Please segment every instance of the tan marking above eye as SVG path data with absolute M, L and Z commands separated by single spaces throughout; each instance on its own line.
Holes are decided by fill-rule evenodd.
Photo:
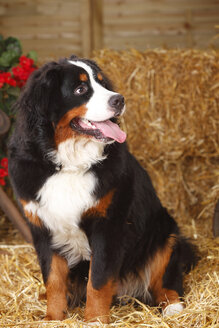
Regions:
M 98 73 L 97 76 L 100 81 L 104 80 L 103 79 L 103 77 L 101 73 Z
M 84 73 L 82 73 L 82 75 L 81 73 L 79 77 L 80 81 L 84 82 L 88 81 L 88 76 Z

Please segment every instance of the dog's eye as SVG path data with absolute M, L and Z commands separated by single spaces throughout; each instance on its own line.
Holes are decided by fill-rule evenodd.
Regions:
M 76 95 L 80 95 L 78 96 L 85 94 L 88 90 L 88 86 L 85 84 L 79 86 L 74 90 L 74 94 Z

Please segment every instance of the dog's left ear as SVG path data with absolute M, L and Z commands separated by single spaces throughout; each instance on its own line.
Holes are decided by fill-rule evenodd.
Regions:
M 39 69 L 32 73 L 21 95 L 18 100 L 16 105 L 22 110 L 28 111 L 31 116 L 38 116 L 50 119 L 53 112 L 55 112 L 59 105 L 60 97 L 60 77 L 59 66 L 54 62 L 50 62 L 52 63 L 46 64 Z

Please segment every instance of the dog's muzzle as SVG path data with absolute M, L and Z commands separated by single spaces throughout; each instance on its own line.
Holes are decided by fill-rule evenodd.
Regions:
M 111 110 L 116 114 L 113 115 L 117 116 L 121 115 L 122 112 L 124 108 L 125 104 L 125 100 L 123 96 L 119 94 L 111 96 L 108 102 L 110 109 Z

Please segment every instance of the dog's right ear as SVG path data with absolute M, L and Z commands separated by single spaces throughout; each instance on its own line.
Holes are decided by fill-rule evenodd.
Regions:
M 30 116 L 35 116 L 37 115 L 49 119 L 52 111 L 55 111 L 59 101 L 60 101 L 60 79 L 59 66 L 55 61 L 50 63 L 46 64 L 37 70 L 32 73 L 26 84 L 24 89 L 19 98 L 16 105 L 22 111 L 29 112 Z

